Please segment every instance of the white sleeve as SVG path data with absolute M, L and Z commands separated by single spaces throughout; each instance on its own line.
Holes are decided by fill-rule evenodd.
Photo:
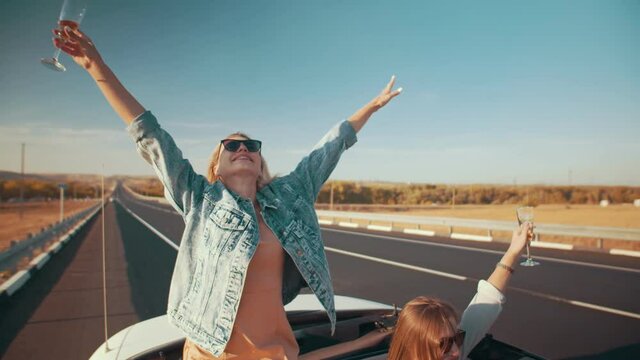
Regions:
M 506 300 L 505 296 L 497 289 L 488 282 L 484 280 L 480 280 L 477 288 L 477 292 L 463 313 L 459 328 L 466 331 L 465 339 L 461 351 L 461 359 L 466 359 L 469 353 L 482 339 L 500 314 L 502 309 L 502 305 Z

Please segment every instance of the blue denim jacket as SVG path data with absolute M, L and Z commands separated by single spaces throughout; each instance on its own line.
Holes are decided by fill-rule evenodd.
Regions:
M 257 219 L 252 203 L 227 189 L 219 180 L 211 185 L 203 175 L 196 174 L 191 165 L 182 155 L 171 136 L 161 128 L 153 115 L 148 111 L 138 117 L 127 129 L 136 142 L 138 151 L 153 167 L 165 187 L 165 196 L 182 216 L 186 225 L 181 241 L 172 278 L 167 311 L 170 322 L 183 331 L 188 338 L 218 357 L 222 354 L 230 337 L 241 296 L 248 266 L 259 242 L 259 233 Z M 325 307 L 334 331 L 336 319 L 333 288 L 315 211 L 314 204 L 321 187 L 335 167 L 342 153 L 357 141 L 355 131 L 348 121 L 344 121 L 330 130 L 290 174 L 277 178 L 257 192 L 257 200 L 265 222 L 279 240 L 287 254 L 283 278 L 282 298 L 285 304 L 294 299 L 302 287 L 308 286 Z

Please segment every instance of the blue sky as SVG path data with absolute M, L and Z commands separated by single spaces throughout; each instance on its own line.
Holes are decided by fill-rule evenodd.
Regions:
M 155 114 L 199 172 L 204 172 L 213 146 L 228 133 L 240 130 L 264 141 L 264 153 L 274 173 L 286 174 L 330 127 L 349 116 L 376 95 L 394 73 L 404 92 L 389 105 L 374 115 L 332 175 L 332 179 L 451 183 L 528 183 L 567 184 L 570 170 L 573 184 L 640 184 L 640 1 L 376 1 L 278 1 L 209 1 L 93 0 L 81 27 L 95 41 L 104 59 L 140 102 Z M 60 58 L 69 70 L 61 75 L 39 65 L 39 59 L 53 54 L 49 30 L 55 25 L 62 1 L 6 0 L 0 2 L 0 33 L 4 45 L 0 57 L 0 170 L 20 171 L 20 143 L 27 143 L 27 172 L 98 173 L 104 164 L 107 174 L 153 174 L 150 168 L 139 158 L 121 123 L 87 74 L 64 55 Z

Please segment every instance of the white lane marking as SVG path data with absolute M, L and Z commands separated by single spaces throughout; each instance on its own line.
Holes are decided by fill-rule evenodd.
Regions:
M 430 269 L 406 264 L 398 262 L 388 260 L 380 258 L 342 250 L 325 246 L 325 250 L 341 254 L 377 262 L 401 268 L 413 270 L 434 275 L 439 276 L 450 278 L 463 281 L 469 278 L 462 276 Z
M 542 293 L 525 289 L 510 286 L 507 288 L 511 291 L 515 291 L 542 298 L 563 303 L 570 305 L 582 307 L 594 310 L 608 313 L 621 316 L 628 317 L 635 319 L 640 319 L 640 314 L 635 313 L 603 306 L 593 304 L 580 301 L 562 298 L 560 297 Z
M 620 249 L 610 249 L 610 254 L 615 255 L 622 255 L 636 257 L 640 257 L 640 251 L 636 251 Z
M 443 277 L 450 278 L 462 281 L 477 281 L 476 279 L 425 268 L 384 259 L 347 251 L 329 247 L 325 247 L 325 250 L 341 254 L 364 259 L 402 268 L 408 269 Z M 588 303 L 579 301 L 566 299 L 555 296 L 524 289 L 509 287 L 509 289 L 529 294 L 535 296 L 595 310 L 633 318 L 640 319 L 640 314 L 625 311 Z M 177 245 L 130 210 L 121 202 L 119 203 L 133 216 L 153 232 L 178 251 Z M 404 239 L 345 231 L 335 230 L 336 231 L 361 235 L 365 235 L 423 244 L 426 242 L 420 241 L 415 241 Z M 451 247 L 473 250 L 481 250 L 451 245 L 446 246 Z M 502 253 L 497 251 L 483 250 L 485 252 Z M 627 271 L 633 269 L 619 268 Z M 587 263 L 578 263 L 580 264 L 595 265 Z M 328 231 L 334 229 L 324 229 Z M 434 245 L 443 245 L 441 244 L 431 244 Z
M 123 203 L 119 200 L 117 200 L 123 207 L 127 212 L 128 212 L 135 218 L 144 225 L 155 234 L 172 247 L 176 250 L 180 249 L 179 248 L 176 244 L 167 237 L 144 220 L 132 211 Z
M 416 271 L 438 276 L 455 279 L 456 280 L 477 282 L 477 279 L 472 278 L 416 266 L 366 255 L 325 246 L 325 250 L 336 253 L 363 259 L 397 267 Z M 598 311 L 610 313 L 616 315 L 628 317 L 636 319 L 640 319 L 640 314 L 630 312 L 607 307 L 569 299 L 525 289 L 513 287 L 509 287 L 508 290 L 515 291 L 542 298 L 576 306 L 583 307 Z
M 431 236 L 435 236 L 435 232 L 433 231 L 417 229 L 405 228 L 403 231 L 404 233 L 418 235 Z
M 329 228 L 323 228 L 324 230 L 365 236 L 369 236 L 416 244 L 436 246 L 459 249 L 503 255 L 503 251 L 499 251 L 484 249 L 480 249 L 455 245 L 446 244 L 417 240 L 405 239 L 394 237 L 380 235 L 368 234 L 344 230 Z M 591 263 L 547 257 L 536 256 L 537 259 L 565 264 L 578 265 L 597 268 L 635 273 L 640 274 L 640 269 L 636 269 L 600 264 Z M 435 233 L 427 230 L 404 229 L 404 233 L 430 236 L 435 236 Z M 636 256 L 640 257 L 640 252 L 632 252 L 627 250 L 611 249 L 610 253 L 614 255 L 621 255 Z M 172 214 L 179 215 L 175 210 L 170 210 L 154 206 L 135 199 L 134 202 L 154 209 L 167 212 Z M 532 246 L 536 246 L 536 242 L 532 242 Z M 348 225 L 346 227 L 354 227 Z M 345 223 L 340 223 L 344 226 Z
M 533 241 L 530 243 L 531 247 L 550 248 L 556 249 L 567 250 L 571 250 L 573 249 L 573 245 L 569 244 L 553 243 L 549 242 Z
M 323 230 L 348 234 L 364 236 L 368 236 L 376 238 L 386 239 L 401 242 L 424 245 L 466 250 L 484 253 L 498 254 L 500 255 L 504 254 L 504 251 L 491 250 L 487 249 L 482 249 L 457 245 L 445 244 L 436 242 L 432 242 L 424 240 L 414 240 L 382 235 L 365 233 L 354 231 L 322 227 Z M 538 256 L 534 256 L 535 259 L 567 264 L 578 265 L 589 267 L 627 272 L 640 274 L 640 269 L 636 269 L 599 264 L 589 263 L 577 261 Z
M 490 242 L 492 241 L 492 237 L 486 236 L 467 234 L 459 233 L 451 233 L 450 238 L 455 239 L 464 240 L 477 241 L 486 242 Z
M 633 318 L 640 319 L 640 314 L 619 310 L 602 306 L 586 303 L 580 301 L 570 300 L 569 303 L 578 306 L 600 311 L 607 312 L 619 315 Z
M 392 229 L 392 227 L 390 226 L 372 225 L 369 225 L 368 224 L 367 229 L 371 230 L 380 231 L 390 232 Z

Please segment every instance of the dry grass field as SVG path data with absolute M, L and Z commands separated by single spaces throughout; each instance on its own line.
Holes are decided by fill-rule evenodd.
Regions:
M 577 225 L 632 228 L 640 228 L 640 207 L 635 207 L 629 203 L 604 207 L 593 205 L 540 205 L 535 208 L 535 222 L 549 224 Z M 460 205 L 453 208 L 446 206 L 411 208 L 396 211 L 382 207 L 367 207 L 359 208 L 354 206 L 334 208 L 336 210 L 359 211 L 369 211 L 399 215 L 419 215 L 435 217 L 448 217 L 474 219 L 511 221 L 515 221 L 515 205 Z M 540 240 L 544 241 L 573 244 L 578 246 L 593 247 L 597 246 L 597 239 L 560 237 L 556 236 L 546 236 Z M 640 250 L 640 241 L 633 242 L 627 241 L 610 240 L 604 239 L 603 248 L 616 248 L 634 250 Z M 470 229 L 455 229 L 455 231 L 464 233 L 486 235 L 486 231 Z M 500 232 L 493 232 L 493 236 L 498 240 L 508 240 L 511 234 Z M 448 229 L 435 227 L 423 229 L 433 230 L 440 234 L 446 234 Z M 415 228 L 415 225 L 407 224 L 395 224 L 400 227 Z
M 611 205 L 607 207 L 602 207 L 594 205 L 540 205 L 535 208 L 535 221 L 540 223 L 573 225 L 640 228 L 640 207 L 635 207 L 630 204 L 622 205 Z M 477 219 L 515 221 L 515 206 L 511 205 L 461 205 L 454 208 L 448 207 L 439 207 L 432 209 L 419 209 L 403 212 L 403 214 Z
M 22 204 L 13 203 L 9 204 L 5 203 L 0 205 L 0 238 L 0 251 L 2 251 L 10 246 L 11 241 L 24 239 L 30 233 L 37 233 L 43 228 L 55 223 L 59 220 L 59 201 L 51 201 L 49 202 L 29 202 Z M 96 200 L 85 201 L 81 200 L 67 200 L 64 204 L 65 217 L 75 214 L 95 204 Z

